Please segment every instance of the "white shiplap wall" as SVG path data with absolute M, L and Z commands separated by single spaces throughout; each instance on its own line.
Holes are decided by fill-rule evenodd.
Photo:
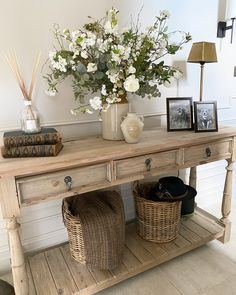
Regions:
M 48 52 L 52 47 L 53 42 L 51 30 L 54 23 L 58 23 L 62 27 L 77 28 L 87 21 L 86 16 L 90 15 L 96 18 L 104 15 L 104 11 L 112 6 L 118 7 L 121 12 L 121 21 L 123 25 L 129 24 L 130 14 L 136 15 L 143 4 L 141 0 L 89 0 L 85 2 L 81 0 L 61 1 L 54 0 L 46 1 L 27 0 L 21 1 L 15 0 L 11 1 L 0 1 L 0 26 L 1 44 L 0 49 L 1 55 L 9 49 L 15 49 L 21 59 L 25 76 L 30 77 L 32 61 L 36 51 L 40 48 L 45 61 Z M 193 35 L 193 41 L 209 41 L 216 42 L 219 63 L 205 66 L 204 89 L 204 99 L 218 100 L 220 121 L 228 125 L 236 125 L 236 118 L 235 114 L 236 106 L 236 90 L 235 81 L 232 75 L 233 67 L 236 63 L 235 44 L 230 45 L 228 36 L 223 40 L 216 39 L 216 22 L 220 14 L 218 1 L 214 0 L 187 1 L 183 0 L 178 1 L 166 0 L 161 1 L 149 0 L 144 3 L 141 19 L 143 27 L 147 26 L 153 19 L 160 9 L 168 9 L 171 13 L 170 28 L 188 31 Z M 55 98 L 47 98 L 44 92 L 46 85 L 40 76 L 34 97 L 36 104 L 42 116 L 43 126 L 55 126 L 61 133 L 64 139 L 76 138 L 100 133 L 102 127 L 95 116 L 72 117 L 69 110 L 76 105 L 73 101 L 69 81 L 61 86 L 59 95 Z M 61 201 L 57 200 L 23 209 L 20 221 L 22 225 L 21 234 L 25 251 L 34 251 L 63 242 L 68 238 L 62 221 L 61 212 Z M 196 101 L 199 90 L 199 65 L 187 64 L 186 61 L 191 44 L 187 44 L 181 52 L 170 61 L 181 66 L 185 74 L 178 84 L 169 89 L 162 89 L 162 98 L 149 101 L 137 98 L 133 99 L 132 109 L 145 115 L 145 127 L 165 125 L 165 96 L 192 96 Z M 0 100 L 1 104 L 0 113 L 0 135 L 6 130 L 11 130 L 19 127 L 19 111 L 22 107 L 19 90 L 4 60 L 0 58 Z M 209 203 L 216 202 L 220 206 L 220 198 L 222 193 L 225 162 L 221 162 L 205 165 L 198 169 L 198 193 L 197 202 L 207 207 Z M 9 256 L 5 226 L 0 213 L 0 274 L 9 269 Z M 134 213 L 131 184 L 126 184 L 120 188 L 124 202 L 127 219 L 133 219 Z M 182 176 L 188 178 L 188 171 L 182 171 Z M 0 136 L 0 143 L 2 142 L 2 136 Z

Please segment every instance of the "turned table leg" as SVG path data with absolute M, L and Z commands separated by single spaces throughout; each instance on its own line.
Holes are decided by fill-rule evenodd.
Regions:
M 189 183 L 190 186 L 196 189 L 197 183 L 197 167 L 195 166 L 190 168 Z M 195 200 L 194 205 L 194 207 L 197 207 L 197 204 Z
M 219 239 L 223 242 L 226 242 L 230 240 L 230 237 L 231 223 L 228 218 L 231 211 L 232 188 L 233 172 L 233 162 L 230 158 L 228 161 L 227 159 L 228 164 L 226 168 L 227 172 L 226 171 L 226 176 L 225 181 L 223 195 L 221 210 L 222 216 L 221 221 L 225 226 L 225 232 L 223 237 Z
M 7 219 L 7 227 L 9 240 L 9 244 L 11 257 L 11 263 L 15 293 L 17 295 L 29 295 L 28 283 L 28 279 L 27 275 L 26 270 L 25 260 L 23 251 L 19 234 L 19 230 L 20 226 L 15 217 L 14 217 Z
M 191 167 L 190 169 L 189 184 L 190 186 L 196 189 L 197 173 L 197 167 L 195 166 L 196 167 Z

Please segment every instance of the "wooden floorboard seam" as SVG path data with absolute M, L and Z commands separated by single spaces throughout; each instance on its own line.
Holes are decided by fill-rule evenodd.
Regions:
M 51 269 L 46 255 L 46 250 L 44 253 L 45 260 L 47 264 L 50 274 L 54 283 L 54 287 L 55 287 L 57 293 L 58 293 L 58 289 L 56 283 Z
M 68 264 L 64 256 L 63 252 L 59 246 L 59 250 L 60 252 L 62 257 L 63 257 L 65 265 L 66 265 L 69 271 L 70 275 L 74 282 L 77 287 L 78 291 L 80 290 L 80 289 L 75 279 L 74 278 L 74 277 Z

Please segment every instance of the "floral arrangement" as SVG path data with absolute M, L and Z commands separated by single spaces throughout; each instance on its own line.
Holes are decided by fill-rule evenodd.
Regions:
M 54 96 L 57 91 L 57 85 L 70 75 L 73 80 L 73 88 L 75 99 L 79 99 L 79 107 L 74 110 L 73 113 L 83 112 L 92 113 L 96 110 L 101 111 L 106 111 L 111 104 L 119 102 L 128 93 L 134 93 L 140 96 L 157 97 L 161 95 L 158 86 L 162 84 L 166 84 L 170 83 L 172 78 L 179 74 L 178 70 L 164 63 L 163 57 L 169 54 L 174 54 L 181 49 L 182 45 L 191 40 L 191 36 L 187 33 L 179 31 L 168 33 L 168 28 L 166 24 L 169 14 L 167 11 L 161 11 L 159 16 L 157 16 L 154 23 L 143 32 L 140 32 L 140 27 L 139 16 L 136 24 L 131 23 L 131 27 L 120 32 L 117 18 L 118 10 L 114 8 L 107 12 L 105 18 L 93 21 L 84 25 L 83 29 L 77 30 L 72 32 L 68 29 L 61 30 L 57 27 L 54 33 L 59 45 L 59 49 L 49 53 L 50 69 L 50 73 L 45 76 L 47 80 L 49 87 L 47 91 L 48 95 Z M 86 104 L 84 97 L 90 92 L 96 94 Z M 179 34 L 180 38 L 178 43 L 171 42 L 170 39 L 175 34 Z

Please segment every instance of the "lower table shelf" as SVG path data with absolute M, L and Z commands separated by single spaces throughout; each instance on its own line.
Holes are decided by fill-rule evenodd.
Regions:
M 126 242 L 124 255 L 122 263 L 119 268 L 111 271 L 106 271 L 94 270 L 75 261 L 71 258 L 68 244 L 28 257 L 27 266 L 27 270 L 30 282 L 30 295 L 74 295 L 93 294 L 140 273 L 151 268 L 200 246 L 223 235 L 224 228 L 218 224 L 216 220 L 210 219 L 208 214 L 202 210 L 196 209 L 194 214 L 190 217 L 182 217 L 181 224 L 180 234 L 174 241 L 162 244 L 158 244 L 146 241 L 137 235 L 135 228 L 135 224 L 131 223 L 126 226 Z

